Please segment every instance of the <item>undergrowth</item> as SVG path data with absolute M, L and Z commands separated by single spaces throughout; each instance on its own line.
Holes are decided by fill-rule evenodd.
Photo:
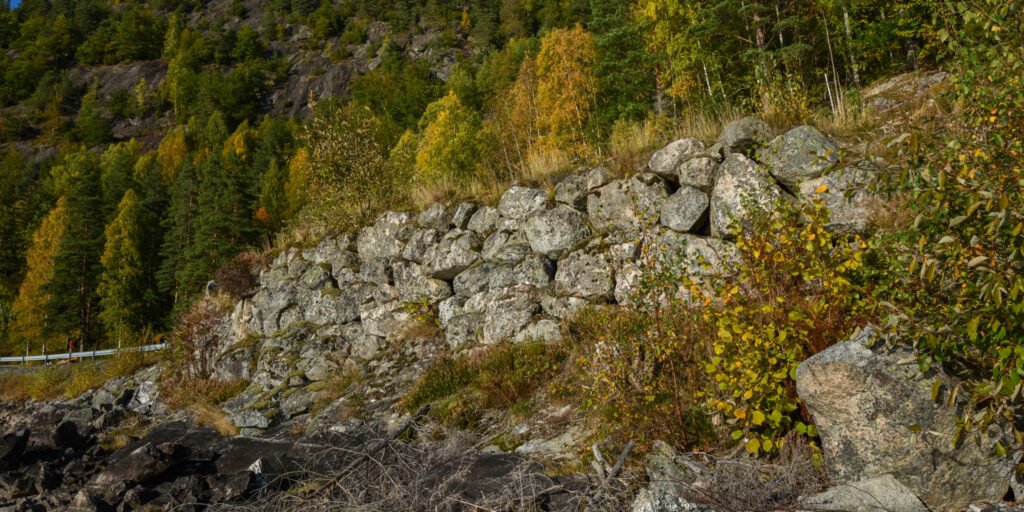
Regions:
M 85 392 L 99 388 L 108 381 L 115 378 L 131 376 L 139 370 L 158 362 L 158 356 L 139 352 L 125 352 L 109 360 L 91 361 L 83 361 L 71 364 L 52 365 L 33 369 L 24 368 L 12 373 L 0 374 L 0 398 L 9 401 L 41 401 L 74 398 Z
M 484 349 L 477 354 L 442 358 L 426 370 L 403 400 L 403 406 L 411 413 L 426 404 L 433 404 L 432 415 L 447 426 L 473 427 L 487 409 L 496 409 L 523 413 L 529 410 L 531 400 L 536 392 L 553 379 L 563 368 L 567 354 L 563 345 L 540 342 L 528 342 L 516 344 L 505 342 Z

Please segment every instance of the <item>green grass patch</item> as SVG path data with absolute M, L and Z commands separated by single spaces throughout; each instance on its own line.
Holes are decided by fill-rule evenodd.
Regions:
M 568 358 L 567 353 L 561 345 L 538 342 L 529 342 L 520 344 L 504 343 L 493 346 L 476 355 L 440 359 L 423 374 L 402 402 L 410 413 L 427 404 L 433 404 L 433 416 L 449 426 L 469 427 L 475 424 L 485 410 L 505 410 L 522 416 L 531 410 L 533 397 L 539 389 L 559 375 Z

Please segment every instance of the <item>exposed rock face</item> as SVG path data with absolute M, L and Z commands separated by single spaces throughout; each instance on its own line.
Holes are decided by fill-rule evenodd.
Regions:
M 914 353 L 903 345 L 890 350 L 868 348 L 878 338 L 872 329 L 867 330 L 808 359 L 797 369 L 797 391 L 813 416 L 822 440 L 822 445 L 829 470 L 838 482 L 849 483 L 889 474 L 916 494 L 932 510 L 960 510 L 972 502 L 1000 500 L 1006 493 L 1015 461 L 1012 457 L 996 455 L 994 448 L 997 441 L 1011 447 L 1000 425 L 994 424 L 984 431 L 964 432 L 957 448 L 951 442 L 957 430 L 957 419 L 964 413 L 965 399 L 960 394 L 954 404 L 948 404 L 951 394 L 960 382 L 940 372 L 921 373 Z M 931 399 L 934 385 L 939 387 L 936 400 Z
M 838 163 L 840 158 L 838 145 L 811 126 L 800 126 L 774 139 L 764 147 L 757 150 L 757 158 L 779 182 L 792 191 L 798 191 L 802 182 L 820 177 L 823 173 Z
M 774 203 L 783 197 L 783 192 L 764 168 L 751 159 L 740 154 L 735 153 L 728 156 L 718 169 L 718 176 L 710 200 L 710 212 L 711 232 L 713 236 L 723 238 L 731 236 L 732 230 L 756 209 L 771 211 L 774 207 Z

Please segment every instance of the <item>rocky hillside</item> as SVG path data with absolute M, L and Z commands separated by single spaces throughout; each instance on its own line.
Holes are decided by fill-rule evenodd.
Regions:
M 796 389 L 817 427 L 826 475 L 807 459 L 756 466 L 752 460 L 677 453 L 665 443 L 655 443 L 646 463 L 646 478 L 634 472 L 628 444 L 620 454 L 602 453 L 597 431 L 572 407 L 540 399 L 530 415 L 484 414 L 471 435 L 457 433 L 431 419 L 431 405 L 411 407 L 410 396 L 445 359 L 460 354 L 485 358 L 490 347 L 557 343 L 568 335 L 564 325 L 582 310 L 633 305 L 650 272 L 660 265 L 685 265 L 684 273 L 705 280 L 731 280 L 739 260 L 733 229 L 786 202 L 822 201 L 832 212 L 829 230 L 852 235 L 866 230 L 878 200 L 870 187 L 886 164 L 862 147 L 844 147 L 809 125 L 777 133 L 757 118 L 747 117 L 726 126 L 713 146 L 688 137 L 658 150 L 642 172 L 619 178 L 601 166 L 563 176 L 550 190 L 513 186 L 495 204 L 436 204 L 418 213 L 388 212 L 355 234 L 326 238 L 313 247 L 286 247 L 268 261 L 255 286 L 234 302 L 210 296 L 209 319 L 198 332 L 184 367 L 202 370 L 222 382 L 244 382 L 244 388 L 210 413 L 173 412 L 162 401 L 156 366 L 67 402 L 3 406 L 4 435 L 0 444 L 0 510 L 155 510 L 218 504 L 225 509 L 291 510 L 295 508 L 400 510 L 413 504 L 423 510 L 767 510 L 771 509 L 933 511 L 1009 509 L 1002 499 L 1019 495 L 1014 469 L 1021 456 L 1009 425 L 996 420 L 985 430 L 964 431 L 959 421 L 968 403 L 959 378 L 931 368 L 923 373 L 909 347 L 870 326 L 801 363 L 795 375 Z M 903 79 L 901 93 L 926 90 L 936 77 Z M 649 257 L 654 253 L 680 254 L 671 262 Z

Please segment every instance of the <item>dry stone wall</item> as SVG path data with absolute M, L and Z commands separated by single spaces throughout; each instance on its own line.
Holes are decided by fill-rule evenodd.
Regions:
M 811 127 L 800 127 L 771 140 L 766 124 L 750 117 L 727 126 L 718 143 L 710 148 L 693 138 L 679 140 L 654 153 L 647 167 L 631 177 L 616 179 L 603 167 L 581 170 L 562 179 L 552 191 L 516 186 L 508 189 L 495 206 L 466 203 L 451 205 L 436 204 L 419 213 L 387 212 L 356 234 L 332 237 L 309 249 L 290 248 L 279 254 L 261 276 L 256 294 L 238 303 L 223 327 L 218 373 L 223 378 L 252 378 L 254 385 L 247 395 L 229 405 L 240 428 L 268 428 L 276 417 L 304 414 L 311 398 L 276 404 L 271 415 L 251 413 L 252 405 L 267 393 L 318 382 L 350 365 L 364 366 L 394 347 L 424 308 L 434 309 L 446 345 L 454 352 L 505 341 L 556 340 L 561 336 L 561 322 L 589 304 L 629 304 L 645 266 L 640 258 L 645 242 L 704 261 L 691 272 L 719 274 L 733 264 L 735 249 L 727 239 L 733 227 L 744 221 L 754 205 L 769 207 L 780 198 L 797 199 L 802 183 L 818 179 L 839 162 L 836 144 Z M 835 188 L 814 187 L 811 195 L 824 193 L 837 211 L 844 212 L 844 226 L 862 226 L 856 211 L 843 199 L 842 181 L 834 180 Z

